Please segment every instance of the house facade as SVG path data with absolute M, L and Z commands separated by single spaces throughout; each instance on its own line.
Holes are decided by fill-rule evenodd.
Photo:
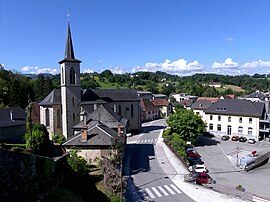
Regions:
M 220 100 L 208 107 L 205 111 L 204 121 L 207 123 L 207 131 L 217 136 L 227 135 L 231 136 L 236 135 L 240 136 L 244 136 L 248 138 L 253 138 L 259 140 L 266 137 L 267 132 L 269 135 L 269 129 L 264 127 L 266 126 L 265 122 L 268 122 L 264 103 L 252 102 L 248 100 L 232 99 L 223 99 L 225 100 Z
M 142 108 L 141 113 L 141 120 L 144 122 L 150 121 L 160 118 L 160 109 L 153 104 L 150 100 L 146 99 L 141 99 L 140 104 L 141 110 Z
M 172 105 L 171 103 L 166 100 L 152 100 L 151 102 L 157 107 L 158 107 L 161 113 L 163 113 L 160 115 L 167 117 L 173 112 Z

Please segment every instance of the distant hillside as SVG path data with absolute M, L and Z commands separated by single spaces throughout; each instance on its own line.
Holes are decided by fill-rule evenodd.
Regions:
M 22 74 L 25 76 L 33 79 L 37 79 L 38 78 L 38 74 Z M 54 77 L 54 75 L 49 73 L 41 73 L 45 76 L 43 77 L 50 77 L 50 78 Z

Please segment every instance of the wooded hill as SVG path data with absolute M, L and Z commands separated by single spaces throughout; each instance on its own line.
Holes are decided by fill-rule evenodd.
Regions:
M 264 92 L 268 91 L 270 85 L 269 81 L 270 75 L 262 74 L 230 76 L 228 75 L 206 74 L 198 74 L 183 77 L 169 74 L 160 71 L 154 72 L 143 72 L 119 74 L 113 74 L 110 70 L 106 70 L 100 73 L 87 73 L 81 74 L 81 88 L 133 88 L 139 90 L 145 90 L 150 91 L 153 93 L 160 93 L 168 95 L 172 93 L 187 93 L 198 96 L 216 97 L 216 96 L 228 94 L 234 94 L 239 95 L 248 94 L 256 90 Z M 52 88 L 60 88 L 60 75 L 45 75 L 40 74 L 36 77 L 14 73 L 6 70 L 0 70 L 0 107 L 18 107 L 25 108 L 27 105 L 29 100 L 34 101 L 40 101 L 51 92 Z M 207 86 L 211 82 L 221 82 L 224 88 L 219 89 Z

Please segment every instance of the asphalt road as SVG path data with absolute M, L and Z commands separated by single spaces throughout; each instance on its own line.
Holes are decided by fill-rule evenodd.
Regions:
M 184 192 L 175 185 L 164 172 L 160 166 L 158 161 L 156 157 L 155 148 L 155 144 L 162 129 L 163 129 L 165 120 L 160 120 L 145 124 L 143 124 L 143 133 L 140 137 L 135 144 L 129 145 L 130 161 L 130 173 L 137 191 L 143 201 L 144 200 L 162 202 L 173 202 L 177 201 L 181 202 L 189 202 L 194 201 L 188 196 Z

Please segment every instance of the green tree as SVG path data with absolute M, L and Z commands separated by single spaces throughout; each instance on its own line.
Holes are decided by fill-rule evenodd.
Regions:
M 53 147 L 52 148 L 52 143 L 49 138 L 49 134 L 45 126 L 40 124 L 38 124 L 33 127 L 32 136 L 33 137 L 29 137 L 26 141 L 27 147 L 31 149 L 34 154 L 36 154 L 46 156 L 51 156 Z
M 205 123 L 202 121 L 201 117 L 195 114 L 194 114 L 192 110 L 189 110 L 178 108 L 174 114 L 170 115 L 168 119 L 167 120 L 167 124 L 171 127 L 172 133 L 176 133 L 185 141 L 190 141 L 193 143 L 195 143 L 203 133 L 207 132 L 206 131 L 205 127 L 206 127 Z
M 66 140 L 66 139 L 64 135 L 60 133 L 55 134 L 52 138 L 53 142 L 56 143 L 60 144 L 64 141 Z
M 80 151 L 77 149 L 75 149 L 70 151 L 70 157 L 68 159 L 68 163 L 71 168 L 73 171 L 82 175 L 86 175 L 88 174 L 90 170 L 86 160 L 81 156 L 80 157 L 77 153 Z

